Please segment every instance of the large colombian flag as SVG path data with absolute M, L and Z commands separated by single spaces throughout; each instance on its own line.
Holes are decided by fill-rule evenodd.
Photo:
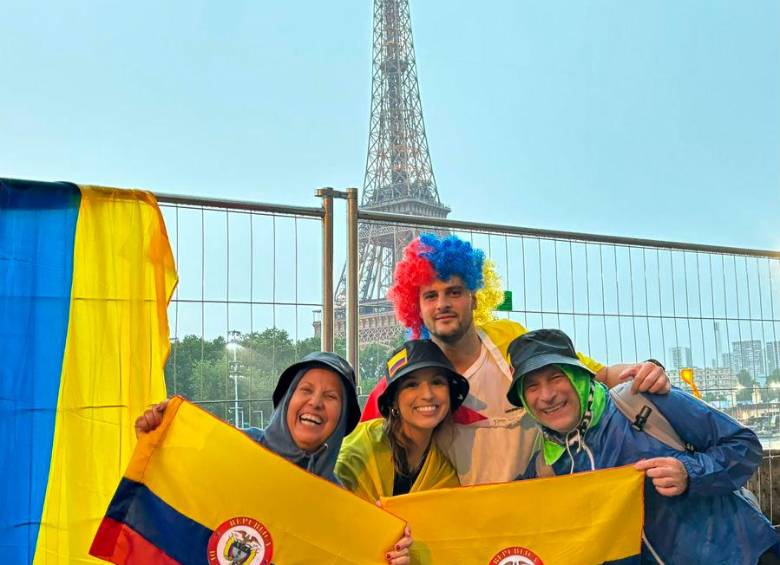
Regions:
M 166 396 L 163 368 L 169 349 L 166 306 L 176 283 L 174 264 L 162 217 L 151 193 L 74 185 L 69 183 L 47 183 L 0 179 L 0 464 L 0 552 L 2 563 L 21 564 L 98 563 L 87 555 L 90 543 L 135 445 L 132 421 L 149 404 Z
M 401 536 L 404 526 L 403 521 L 353 494 L 296 466 L 257 443 L 247 435 L 178 396 L 169 402 L 160 427 L 142 436 L 96 536 L 90 553 L 115 563 L 127 565 L 197 565 L 342 564 L 365 565 L 386 563 L 384 554 Z

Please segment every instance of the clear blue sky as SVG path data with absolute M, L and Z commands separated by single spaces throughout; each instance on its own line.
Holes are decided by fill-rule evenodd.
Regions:
M 412 14 L 422 98 L 434 168 L 443 201 L 452 207 L 454 218 L 550 228 L 740 246 L 780 249 L 780 5 L 776 0 L 741 2 L 726 1 L 580 2 L 497 0 L 485 3 L 412 0 Z M 149 2 L 3 2 L 0 6 L 0 77 L 0 176 L 94 183 L 200 195 L 317 205 L 313 192 L 317 186 L 361 186 L 365 162 L 369 107 L 372 8 L 370 0 L 325 2 L 191 1 Z

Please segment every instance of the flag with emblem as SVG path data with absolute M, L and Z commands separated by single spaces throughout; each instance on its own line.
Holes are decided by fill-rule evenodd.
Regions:
M 305 471 L 257 443 L 244 433 L 178 396 L 168 403 L 161 425 L 151 433 L 143 434 L 96 535 L 90 553 L 117 564 L 136 565 L 155 563 L 166 565 L 207 564 L 211 565 L 312 563 L 385 564 L 384 553 L 402 536 L 404 525 L 402 520 L 330 482 Z
M 644 507 L 643 491 L 644 475 L 630 466 L 556 477 L 506 483 L 435 490 L 384 499 L 382 506 L 411 524 L 414 542 L 411 548 L 413 564 L 459 563 L 551 565 L 594 564 L 636 556 L 640 554 Z

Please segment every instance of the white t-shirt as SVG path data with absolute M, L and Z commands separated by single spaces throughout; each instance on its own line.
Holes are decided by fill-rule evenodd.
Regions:
M 525 414 L 525 410 L 514 406 L 505 398 L 512 381 L 509 366 L 492 341 L 482 332 L 478 330 L 482 345 L 481 355 L 463 375 L 469 381 L 470 391 L 463 404 L 465 408 L 457 412 L 452 439 L 445 436 L 439 441 L 441 446 L 455 467 L 462 485 L 471 485 L 512 481 L 525 470 L 535 446 L 538 431 L 533 419 Z

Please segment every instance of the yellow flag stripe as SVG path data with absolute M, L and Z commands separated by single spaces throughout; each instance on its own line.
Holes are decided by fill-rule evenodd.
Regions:
M 38 564 L 101 563 L 87 556 L 91 541 L 135 445 L 133 421 L 150 403 L 166 397 L 163 369 L 169 348 L 169 340 L 166 307 L 176 283 L 175 268 L 162 217 L 153 196 L 149 193 L 80 186 L 82 195 L 75 235 L 70 315 L 61 379 L 49 478 L 34 561 Z

